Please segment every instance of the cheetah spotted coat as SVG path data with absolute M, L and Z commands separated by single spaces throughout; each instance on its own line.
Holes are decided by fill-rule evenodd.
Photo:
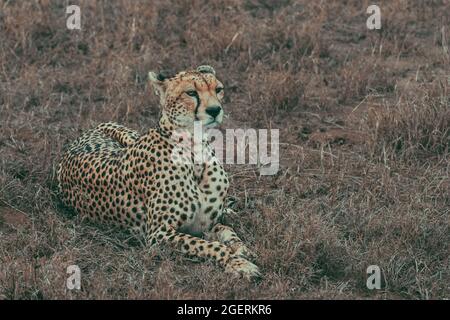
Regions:
M 200 121 L 204 124 L 221 121 L 221 114 L 217 115 L 223 94 L 222 86 L 215 76 L 214 68 L 203 65 L 196 70 L 181 72 L 170 79 L 150 72 L 150 80 L 155 91 L 160 97 L 162 111 L 159 125 L 142 135 L 116 123 L 104 123 L 84 133 L 67 148 L 60 160 L 57 176 L 62 200 L 77 211 L 85 219 L 126 229 L 142 237 L 150 245 L 167 244 L 189 256 L 212 259 L 225 268 L 225 271 L 251 279 L 260 276 L 258 268 L 247 259 L 253 255 L 235 233 L 232 228 L 219 223 L 225 210 L 224 203 L 229 185 L 228 176 L 214 154 L 213 150 L 206 140 L 200 142 L 208 160 L 200 164 L 194 161 L 194 147 L 179 154 L 181 138 L 173 133 L 178 129 L 189 129 L 194 121 Z M 212 104 L 215 108 L 214 119 L 208 113 Z M 183 151 L 193 144 L 181 144 Z

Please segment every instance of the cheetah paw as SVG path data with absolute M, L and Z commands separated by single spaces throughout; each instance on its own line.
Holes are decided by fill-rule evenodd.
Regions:
M 235 255 L 252 260 L 256 259 L 257 255 L 244 244 L 241 242 L 236 242 L 232 244 L 231 243 L 230 247 Z
M 243 258 L 239 257 L 235 257 L 230 260 L 226 266 L 225 271 L 239 277 L 242 277 L 250 281 L 253 280 L 257 280 L 263 278 L 257 266 L 249 261 Z

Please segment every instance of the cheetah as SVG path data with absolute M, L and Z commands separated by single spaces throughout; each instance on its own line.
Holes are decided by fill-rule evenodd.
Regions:
M 74 209 L 84 219 L 98 223 L 123 228 L 142 238 L 148 246 L 166 245 L 186 255 L 214 261 L 228 273 L 251 280 L 260 278 L 261 274 L 258 267 L 250 261 L 254 256 L 232 228 L 221 223 L 223 215 L 227 209 L 224 204 L 229 186 L 229 179 L 206 138 L 199 142 L 208 160 L 201 163 L 194 162 L 195 148 L 190 148 L 188 152 L 180 153 L 177 161 L 175 151 L 179 146 L 192 147 L 192 143 L 181 143 L 187 136 L 174 134 L 180 130 L 192 135 L 194 122 L 200 123 L 205 128 L 217 126 L 222 122 L 224 89 L 223 84 L 217 79 L 215 69 L 210 66 L 201 66 L 195 69 L 182 71 L 170 77 L 161 73 L 149 72 L 149 81 L 160 102 L 160 115 L 158 125 L 141 135 L 135 131 L 115 123 L 103 123 L 85 132 L 64 151 L 58 166 L 57 177 L 60 195 L 63 202 Z

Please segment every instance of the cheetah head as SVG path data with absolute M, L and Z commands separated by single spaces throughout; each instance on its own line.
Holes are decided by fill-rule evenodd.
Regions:
M 176 128 L 188 128 L 192 127 L 195 121 L 200 121 L 205 128 L 218 125 L 222 122 L 223 118 L 222 100 L 224 95 L 223 84 L 216 77 L 215 70 L 210 66 L 201 66 L 194 70 L 182 71 L 172 77 L 167 77 L 162 74 L 157 74 L 153 72 L 149 72 L 149 79 L 156 95 L 159 96 L 162 110 L 162 116 L 169 120 Z

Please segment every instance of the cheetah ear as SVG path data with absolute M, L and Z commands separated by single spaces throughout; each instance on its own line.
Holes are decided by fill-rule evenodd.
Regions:
M 154 72 L 149 72 L 148 75 L 151 85 L 156 95 L 160 97 L 161 104 L 163 102 L 165 98 L 166 84 L 165 80 L 168 78 L 161 73 L 157 74 Z
M 215 69 L 212 67 L 208 65 L 202 65 L 198 67 L 197 68 L 197 72 L 204 73 L 210 73 L 214 75 L 215 76 L 216 74 Z

